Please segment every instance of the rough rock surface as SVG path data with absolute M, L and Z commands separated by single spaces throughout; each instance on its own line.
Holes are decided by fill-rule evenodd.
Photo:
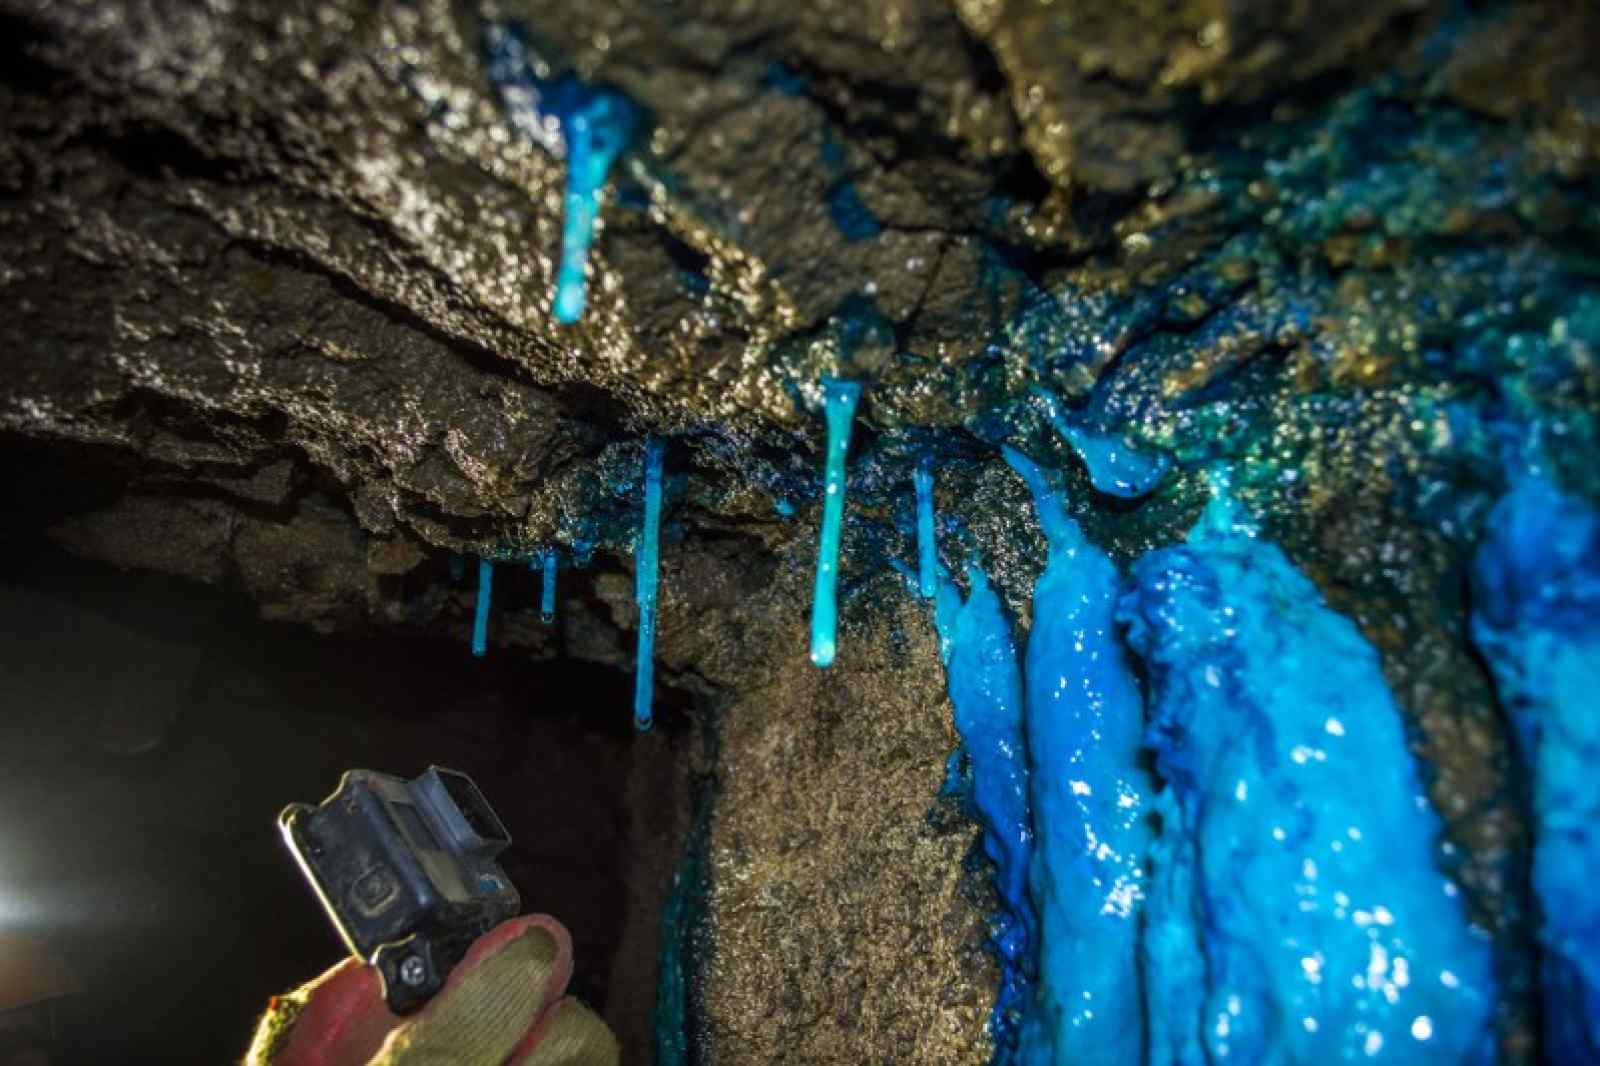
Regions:
M 1592 247 L 1599 234 L 1593 11 L 1576 1 L 1474 6 L 1380 0 L 1344 5 L 939 0 L 445 3 L 0 0 L 0 427 L 19 450 L 17 496 L 81 553 L 243 588 L 269 615 L 330 629 L 401 627 L 464 639 L 471 590 L 450 582 L 449 552 L 515 559 L 552 540 L 595 561 L 563 577 L 560 626 L 548 631 L 522 615 L 497 621 L 496 644 L 626 667 L 634 618 L 628 567 L 641 432 L 672 435 L 660 653 L 664 702 L 721 714 L 713 898 L 717 950 L 705 973 L 708 1047 L 718 1061 L 894 1060 L 915 1039 L 930 1061 L 978 1060 L 992 973 L 974 945 L 983 907 L 950 893 L 968 831 L 919 820 L 934 805 L 947 715 L 927 638 L 878 564 L 907 552 L 909 457 L 937 449 L 948 552 L 981 550 L 1016 610 L 1043 557 L 1020 487 L 994 460 L 1001 439 L 1066 470 L 1075 518 L 1120 564 L 1179 535 L 1201 503 L 1200 468 L 1230 461 L 1241 501 L 1379 648 L 1462 861 L 1462 876 L 1512 975 L 1502 1046 L 1526 1056 L 1524 840 L 1489 682 L 1463 639 L 1462 567 L 1497 484 L 1498 427 L 1563 445 L 1553 460 L 1576 491 L 1600 496 L 1589 454 L 1600 400 Z M 475 46 L 482 16 L 523 18 L 580 72 L 623 88 L 650 112 L 650 136 L 620 166 L 595 244 L 584 321 L 561 329 L 547 313 L 561 226 L 562 163 L 514 136 L 496 106 Z M 846 533 L 845 650 L 832 674 L 809 674 L 799 658 L 819 452 L 817 376 L 832 370 L 867 379 Z M 1089 423 L 1172 453 L 1179 473 L 1137 508 L 1102 499 L 1035 411 L 1027 385 L 1050 387 Z
M 665 663 L 697 663 L 712 682 L 738 692 L 721 714 L 717 809 L 707 858 L 710 876 L 709 920 L 715 937 L 704 979 L 707 1035 L 718 1062 L 969 1062 L 982 1060 L 994 973 L 983 946 L 987 927 L 964 860 L 974 844 L 974 827 L 952 807 L 937 803 L 953 741 L 931 616 L 906 602 L 879 623 L 898 640 L 866 642 L 828 673 L 809 663 L 804 618 L 785 611 L 809 576 L 790 571 L 764 592 L 755 588 L 708 609 L 678 596 L 664 615 L 694 613 L 699 625 L 673 627 L 680 637 L 661 649 Z M 680 573 L 679 587 L 703 588 L 692 574 Z

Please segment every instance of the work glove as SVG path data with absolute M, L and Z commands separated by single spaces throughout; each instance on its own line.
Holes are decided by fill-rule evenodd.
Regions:
M 619 1045 L 602 1020 L 574 998 L 563 996 L 573 967 L 570 935 L 549 916 L 536 915 L 506 921 L 476 941 L 436 995 L 413 1016 L 395 1016 L 383 1001 L 379 974 L 371 967 L 351 957 L 288 995 L 274 997 L 259 1024 L 244 1066 L 567 1066 L 617 1066 Z

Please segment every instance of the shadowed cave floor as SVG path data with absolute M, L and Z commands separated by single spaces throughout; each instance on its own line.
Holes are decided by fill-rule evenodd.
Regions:
M 631 679 L 592 665 L 527 666 L 507 654 L 482 663 L 439 641 L 325 638 L 294 626 L 261 622 L 238 594 L 159 576 L 122 572 L 34 545 L 12 543 L 0 583 L 0 789 L 0 908 L 8 927 L 39 933 L 76 969 L 87 990 L 61 1014 L 62 1062 L 213 1063 L 237 1060 L 265 1001 L 338 961 L 343 949 L 277 837 L 275 815 L 289 801 L 315 801 L 330 792 L 343 770 L 358 766 L 412 775 L 434 762 L 470 772 L 506 821 L 515 843 L 504 860 L 529 910 L 557 914 L 573 932 L 577 962 L 572 990 L 600 1010 L 623 1040 L 628 1061 L 647 1061 L 659 911 L 687 818 L 686 778 L 668 751 L 682 740 L 670 727 L 636 739 L 624 713 L 596 714 L 597 707 L 626 708 Z

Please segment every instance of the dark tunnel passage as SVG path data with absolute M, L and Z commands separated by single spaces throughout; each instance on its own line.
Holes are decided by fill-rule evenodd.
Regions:
M 623 1043 L 624 1061 L 647 1061 L 660 909 L 688 817 L 687 783 L 671 729 L 636 738 L 627 713 L 632 681 L 626 674 L 580 663 L 531 664 L 508 651 L 474 662 L 463 641 L 325 637 L 303 628 L 260 621 L 241 595 L 218 588 L 84 562 L 26 537 L 14 510 L 0 593 L 0 907 L 7 927 L 38 938 L 71 969 L 84 989 L 57 1012 L 58 1059 L 66 1063 L 236 1062 L 266 1001 L 338 962 L 344 950 L 278 838 L 274 817 L 290 801 L 320 801 L 352 766 L 413 776 L 434 762 L 470 773 L 502 816 L 515 842 L 502 861 L 521 893 L 525 911 L 553 913 L 571 929 L 577 959 L 571 990 L 605 1015 Z

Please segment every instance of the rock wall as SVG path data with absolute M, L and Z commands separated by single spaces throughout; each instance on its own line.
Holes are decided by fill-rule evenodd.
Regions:
M 979 1060 L 994 973 L 979 947 L 985 906 L 956 890 L 972 827 L 929 820 L 950 736 L 927 624 L 886 570 L 912 554 L 911 467 L 932 454 L 946 563 L 981 554 L 1020 620 L 1045 547 L 997 450 L 1005 442 L 1064 472 L 1073 516 L 1119 565 L 1182 535 L 1203 502 L 1202 468 L 1231 463 L 1238 499 L 1379 650 L 1481 920 L 1513 975 L 1500 1031 L 1507 1056 L 1527 1055 L 1526 838 L 1490 681 L 1465 641 L 1464 567 L 1512 452 L 1542 448 L 1569 489 L 1595 499 L 1600 315 L 1591 250 L 1597 234 L 1595 16 L 1583 3 L 1145 4 L 959 0 L 442 3 L 5 0 L 0 5 L 0 413 L 21 506 L 48 516 L 55 538 L 86 555 L 242 588 L 268 615 L 334 630 L 396 629 L 465 642 L 472 591 L 449 578 L 452 553 L 519 562 L 549 543 L 589 568 L 563 570 L 559 626 L 499 617 L 494 648 L 629 666 L 641 436 L 669 438 L 659 698 L 718 735 L 704 1049 L 717 1061 Z M 587 311 L 566 328 L 549 313 L 564 212 L 562 161 L 508 126 L 478 48 L 485 19 L 524 20 L 547 55 L 640 104 L 647 130 L 613 170 L 589 267 Z M 840 664 L 818 675 L 799 658 L 819 491 L 822 374 L 865 381 L 849 486 Z M 1078 426 L 1170 455 L 1174 473 L 1142 504 L 1099 494 L 1085 459 L 1052 430 L 1040 389 Z

